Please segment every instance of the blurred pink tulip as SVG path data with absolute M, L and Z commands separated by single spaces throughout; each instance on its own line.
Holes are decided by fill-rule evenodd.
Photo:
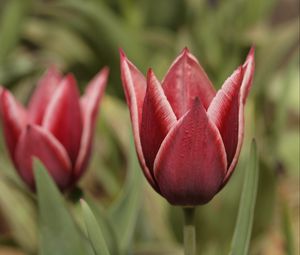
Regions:
M 106 68 L 99 72 L 95 77 L 88 85 L 81 99 L 79 93 L 74 76 L 71 73 L 64 77 L 52 66 L 41 79 L 31 98 L 27 109 L 24 108 L 13 96 L 8 90 L 0 87 L 0 117 L 6 144 L 11 158 L 17 170 L 20 175 L 30 188 L 34 189 L 34 179 L 32 167 L 32 156 L 36 157 L 42 162 L 61 190 L 69 188 L 79 179 L 86 169 L 91 153 L 93 135 L 95 127 L 95 123 L 100 101 L 103 95 L 106 85 L 108 74 L 108 69 Z
M 252 83 L 254 71 L 254 48 L 251 49 L 244 64 L 238 68 L 224 83 L 220 90 L 216 92 L 205 72 L 194 56 L 186 48 L 175 60 L 161 83 L 157 79 L 150 68 L 146 79 L 121 51 L 121 73 L 124 90 L 129 107 L 138 157 L 145 176 L 154 189 L 172 204 L 191 206 L 203 204 L 211 200 L 218 191 L 226 184 L 234 170 L 238 160 L 243 140 L 244 126 L 244 107 L 247 96 Z

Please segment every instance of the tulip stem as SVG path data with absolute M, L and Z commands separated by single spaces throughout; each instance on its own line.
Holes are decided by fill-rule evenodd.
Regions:
M 184 228 L 183 232 L 184 236 L 184 254 L 187 255 L 195 255 L 196 253 L 196 239 L 195 220 L 195 212 L 196 208 L 194 207 L 185 207 L 187 208 L 183 208 L 184 214 Z

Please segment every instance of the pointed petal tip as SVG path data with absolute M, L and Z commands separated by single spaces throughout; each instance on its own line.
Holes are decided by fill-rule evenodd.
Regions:
M 47 74 L 51 74 L 51 73 L 59 75 L 61 75 L 60 71 L 58 70 L 60 69 L 58 69 L 56 64 L 51 64 L 49 68 L 46 69 L 45 73 Z
M 96 80 L 98 77 L 99 79 L 104 78 L 105 82 L 105 86 L 106 85 L 106 81 L 108 77 L 110 71 L 109 67 L 105 66 L 95 75 Z M 94 80 L 93 78 L 92 82 Z
M 5 142 L 12 160 L 14 160 L 14 155 L 15 149 L 19 139 L 21 133 L 26 124 L 27 120 L 27 112 L 24 108 L 10 92 L 10 91 L 4 88 L 1 89 L 0 100 L 0 118 L 2 129 L 3 134 Z
M 123 49 L 121 48 L 119 48 L 120 59 L 123 60 L 127 59 L 127 57 Z
M 147 72 L 147 79 L 151 79 L 154 75 L 155 78 L 155 76 L 154 72 L 152 68 L 149 68 Z
M 183 48 L 183 49 L 179 55 L 179 57 L 177 58 L 182 59 L 187 58 L 191 58 L 195 59 L 191 53 L 190 52 L 190 51 L 187 46 Z
M 255 53 L 255 49 L 256 47 L 257 46 L 253 45 L 252 46 L 250 49 L 246 59 L 246 63 L 247 63 L 251 62 L 249 61 L 254 62 Z
M 190 52 L 187 46 L 185 46 L 182 51 L 181 54 L 186 55 L 190 53 Z
M 250 49 L 249 54 L 255 55 L 254 54 L 256 49 L 256 45 L 254 44 L 253 44 Z
M 192 109 L 197 109 L 202 108 L 203 111 L 206 111 L 203 105 L 202 106 L 202 102 L 200 98 L 201 97 L 196 96 L 194 99 L 193 104 L 191 108 Z
M 100 71 L 100 73 L 105 73 L 103 74 L 108 75 L 110 71 L 110 68 L 108 66 L 104 66 Z
M 64 77 L 64 80 L 69 82 L 74 81 L 76 81 L 76 79 L 74 75 L 75 74 L 69 73 Z
M 147 81 L 147 88 L 150 84 L 150 86 L 155 84 L 160 83 L 157 78 L 152 68 L 149 68 L 147 72 L 147 77 L 146 75 Z
M 197 97 L 195 97 L 194 102 L 194 106 L 199 106 L 200 104 L 200 99 L 197 95 Z
M 8 90 L 4 87 L 0 86 L 0 94 L 4 94 L 2 95 L 9 93 Z
M 127 66 L 130 70 L 130 66 L 133 65 L 129 59 L 128 59 L 126 54 L 125 54 L 124 50 L 120 48 L 119 51 L 120 57 L 120 61 L 121 73 L 126 71 L 124 70 L 127 69 Z
M 38 82 L 38 86 L 39 84 L 43 86 L 45 85 L 43 84 L 48 82 L 47 81 L 51 80 L 55 79 L 54 80 L 58 81 L 62 80 L 63 77 L 61 72 L 59 70 L 55 64 L 52 64 L 44 71 L 42 77 L 41 75 L 41 79 Z
M 76 87 L 76 91 L 77 89 L 77 81 L 75 76 L 73 75 L 75 74 L 69 73 L 67 74 L 63 77 L 63 78 L 60 83 L 60 85 L 68 86 L 72 86 Z
M 5 87 L 0 86 L 0 99 L 3 100 L 3 98 L 5 95 L 6 93 L 7 95 L 7 91 Z

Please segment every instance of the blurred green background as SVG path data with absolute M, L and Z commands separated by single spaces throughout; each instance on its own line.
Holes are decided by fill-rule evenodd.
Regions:
M 151 66 L 161 79 L 171 63 L 185 45 L 198 58 L 217 89 L 221 84 L 244 59 L 251 45 L 256 45 L 256 69 L 254 82 L 246 109 L 246 132 L 244 145 L 237 169 L 230 182 L 210 204 L 198 209 L 197 217 L 197 231 L 200 254 L 227 254 L 234 228 L 244 171 L 252 137 L 256 138 L 259 150 L 260 177 L 250 255 L 268 255 L 299 254 L 299 0 L 139 0 L 0 0 L 0 84 L 12 90 L 16 97 L 26 104 L 37 81 L 48 66 L 55 64 L 63 72 L 74 72 L 82 89 L 104 65 L 111 69 L 106 95 L 102 103 L 95 141 L 95 152 L 89 170 L 80 183 L 80 187 L 102 208 L 110 208 L 118 198 L 128 191 L 125 186 L 130 184 L 130 158 L 136 154 L 128 149 L 131 138 L 129 115 L 124 99 L 120 77 L 118 48 L 123 48 L 129 58 L 144 72 Z M 36 254 L 38 238 L 37 229 L 37 207 L 35 197 L 26 190 L 9 161 L 1 136 L 0 145 L 0 254 Z M 181 243 L 182 214 L 178 208 L 171 208 L 164 199 L 154 193 L 144 179 L 138 174 L 136 190 L 130 192 L 139 196 L 131 208 L 136 218 L 132 224 L 132 239 L 130 245 L 131 254 L 182 254 Z M 76 206 L 70 205 L 76 216 Z

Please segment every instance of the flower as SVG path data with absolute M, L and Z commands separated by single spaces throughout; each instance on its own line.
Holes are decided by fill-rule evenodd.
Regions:
M 146 79 L 140 72 L 127 58 L 122 50 L 120 51 L 121 59 L 121 76 L 127 102 L 129 106 L 136 148 L 140 164 L 147 179 L 154 189 L 171 203 L 175 205 L 192 206 L 208 203 L 225 185 L 235 169 L 239 156 L 243 139 L 244 127 L 244 105 L 252 83 L 254 71 L 254 48 L 251 49 L 244 64 L 238 68 L 234 72 L 224 83 L 221 89 L 216 92 L 204 70 L 193 55 L 185 48 L 175 60 L 161 83 L 156 78 L 153 71 L 149 69 Z
M 64 77 L 52 66 L 40 80 L 37 87 L 32 96 L 26 109 L 19 103 L 9 91 L 0 86 L 0 118 L 7 148 L 15 167 L 22 178 L 29 186 L 32 190 L 35 187 L 32 166 L 33 156 L 37 158 L 42 162 L 61 190 L 69 189 L 79 179 L 86 169 L 91 154 L 93 135 L 95 127 L 95 123 L 100 101 L 103 95 L 106 85 L 108 74 L 108 69 L 106 68 L 99 72 L 95 77 L 88 85 L 83 96 L 80 98 L 79 92 L 73 75 L 69 74 Z

